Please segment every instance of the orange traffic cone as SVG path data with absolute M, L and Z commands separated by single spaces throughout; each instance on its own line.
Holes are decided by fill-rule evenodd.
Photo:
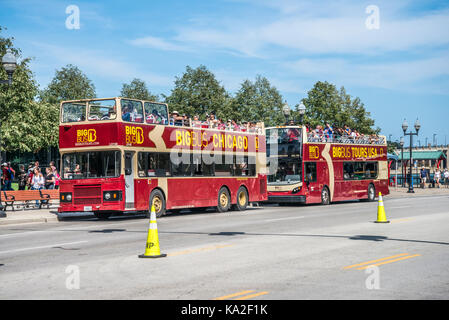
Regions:
M 157 226 L 156 219 L 156 215 L 154 206 L 152 206 L 150 216 L 150 221 L 146 246 L 145 253 L 141 255 L 139 255 L 139 258 L 155 258 L 166 257 L 167 255 L 165 254 L 161 254 L 159 244 Z
M 374 222 L 377 223 L 388 223 L 391 222 L 386 219 L 386 215 L 384 207 L 381 193 L 379 191 L 378 209 L 377 217 L 377 221 Z

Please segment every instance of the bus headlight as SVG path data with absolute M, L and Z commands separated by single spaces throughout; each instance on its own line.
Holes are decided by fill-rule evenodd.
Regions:
M 296 193 L 300 192 L 301 188 L 302 187 L 297 187 L 292 190 L 292 194 L 296 194 Z
M 63 193 L 60 193 L 60 202 L 71 202 L 72 200 L 72 194 L 67 192 Z
M 103 197 L 104 201 L 121 201 L 122 199 L 122 191 L 106 191 L 104 192 L 103 193 Z

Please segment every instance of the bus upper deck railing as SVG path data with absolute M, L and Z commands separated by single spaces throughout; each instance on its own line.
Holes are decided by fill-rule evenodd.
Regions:
M 356 144 L 375 145 L 386 145 L 386 138 L 382 136 L 366 136 L 352 137 L 347 135 L 339 136 L 334 134 L 330 136 L 323 134 L 309 134 L 307 138 L 307 142 L 328 143 Z

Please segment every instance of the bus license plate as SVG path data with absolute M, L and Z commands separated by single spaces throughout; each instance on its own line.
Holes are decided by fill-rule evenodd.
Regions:
M 84 206 L 84 210 L 85 212 L 88 211 L 92 211 L 92 206 Z

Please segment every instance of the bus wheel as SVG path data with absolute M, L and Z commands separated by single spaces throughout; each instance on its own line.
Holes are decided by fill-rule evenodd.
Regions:
M 329 205 L 330 203 L 330 196 L 329 191 L 327 187 L 324 187 L 321 194 L 321 203 L 324 205 Z
M 160 190 L 156 189 L 150 195 L 150 202 L 149 215 L 151 212 L 151 207 L 154 206 L 156 214 L 156 217 L 160 217 L 165 214 L 166 208 L 165 199 L 162 192 Z
M 219 192 L 218 195 L 218 203 L 217 208 L 219 212 L 227 212 L 229 209 L 231 204 L 231 200 L 229 192 L 227 188 L 223 187 L 222 187 Z
M 368 199 L 366 199 L 370 202 L 374 201 L 375 199 L 376 194 L 375 189 L 375 188 L 371 183 L 368 188 Z
M 233 205 L 233 209 L 238 211 L 242 211 L 246 210 L 248 203 L 249 199 L 248 198 L 248 193 L 245 187 L 240 187 L 237 192 L 237 198 L 236 205 Z

